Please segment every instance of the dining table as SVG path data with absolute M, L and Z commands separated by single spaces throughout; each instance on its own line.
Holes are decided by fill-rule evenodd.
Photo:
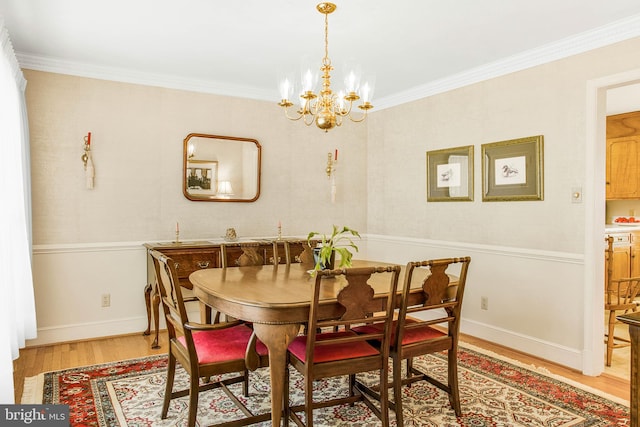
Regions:
M 194 272 L 189 276 L 195 295 L 205 304 L 220 312 L 237 319 L 252 323 L 255 334 L 268 348 L 271 385 L 271 410 L 273 426 L 280 426 L 284 407 L 284 391 L 288 345 L 300 333 L 302 325 L 308 322 L 313 286 L 316 279 L 312 276 L 309 265 L 298 263 L 286 264 L 202 269 Z M 319 317 L 324 318 L 339 316 L 342 311 L 336 297 L 338 293 L 347 283 L 343 275 L 334 277 L 323 277 Z M 374 289 L 374 299 L 380 302 L 380 310 L 384 310 L 385 301 L 388 294 L 388 273 L 373 276 L 369 282 Z M 418 292 L 423 280 L 430 272 L 426 269 L 414 269 L 412 284 Z M 352 267 L 385 266 L 393 264 L 364 260 L 353 260 Z M 400 304 L 402 284 L 402 272 L 398 288 L 397 307 Z M 451 284 L 455 284 L 455 277 Z

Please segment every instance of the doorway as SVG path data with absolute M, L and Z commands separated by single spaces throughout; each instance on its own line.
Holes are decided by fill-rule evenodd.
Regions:
M 602 279 L 604 275 L 604 267 L 602 251 L 605 222 L 605 163 L 606 153 L 605 146 L 606 132 L 607 98 L 610 90 L 612 98 L 616 94 L 616 90 L 640 84 L 640 69 L 588 81 L 587 86 L 585 164 L 584 188 L 588 191 L 584 193 L 585 207 L 584 278 L 585 285 L 584 302 L 584 345 L 582 369 L 583 374 L 597 376 L 604 371 L 604 350 L 603 346 L 604 326 L 604 296 L 602 290 Z M 594 171 L 588 175 L 586 171 Z

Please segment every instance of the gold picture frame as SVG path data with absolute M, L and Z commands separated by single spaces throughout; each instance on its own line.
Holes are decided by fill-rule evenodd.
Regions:
M 427 191 L 427 202 L 452 201 L 473 201 L 474 195 L 474 149 L 473 145 L 429 151 L 426 152 Z
M 481 145 L 482 153 L 482 170 L 483 188 L 482 201 L 527 201 L 544 199 L 544 164 L 543 159 L 544 139 L 542 135 L 528 137 L 485 144 Z

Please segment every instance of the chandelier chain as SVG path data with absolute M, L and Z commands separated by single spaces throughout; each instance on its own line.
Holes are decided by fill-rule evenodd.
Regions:
M 325 52 L 323 60 L 323 65 L 330 65 L 331 61 L 328 55 L 328 13 L 325 13 L 325 31 L 324 38 L 325 48 Z

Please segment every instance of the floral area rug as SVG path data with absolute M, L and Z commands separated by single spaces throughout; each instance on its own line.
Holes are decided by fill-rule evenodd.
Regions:
M 426 382 L 419 382 L 403 389 L 404 417 L 406 426 L 466 426 L 471 427 L 496 426 L 543 426 L 558 427 L 581 426 L 629 426 L 629 407 L 628 402 L 590 390 L 532 368 L 465 346 L 459 351 L 459 381 L 463 416 L 457 418 L 449 404 L 447 395 Z M 167 356 L 155 356 L 100 365 L 49 372 L 25 379 L 25 394 L 21 403 L 57 403 L 70 405 L 71 426 L 187 426 L 187 397 L 173 400 L 166 420 L 159 419 L 164 392 Z M 379 426 L 380 422 L 365 405 L 359 402 L 352 406 L 348 405 L 314 411 L 314 425 L 319 426 Z M 220 389 L 201 393 L 199 400 L 197 422 L 201 426 L 241 418 L 241 414 Z M 260 369 L 251 373 L 249 398 L 243 398 L 239 383 L 230 388 L 255 413 L 269 412 L 269 369 Z M 313 399 L 320 400 L 346 391 L 346 381 L 339 378 L 316 381 Z M 439 354 L 419 358 L 413 363 L 446 381 L 446 358 Z M 291 402 L 296 405 L 303 402 L 303 379 L 291 369 Z M 186 388 L 188 381 L 186 373 L 179 368 L 174 387 Z M 376 382 L 376 373 L 365 375 L 364 381 Z M 395 425 L 395 414 L 390 412 L 391 425 Z M 271 426 L 269 421 L 260 426 Z

